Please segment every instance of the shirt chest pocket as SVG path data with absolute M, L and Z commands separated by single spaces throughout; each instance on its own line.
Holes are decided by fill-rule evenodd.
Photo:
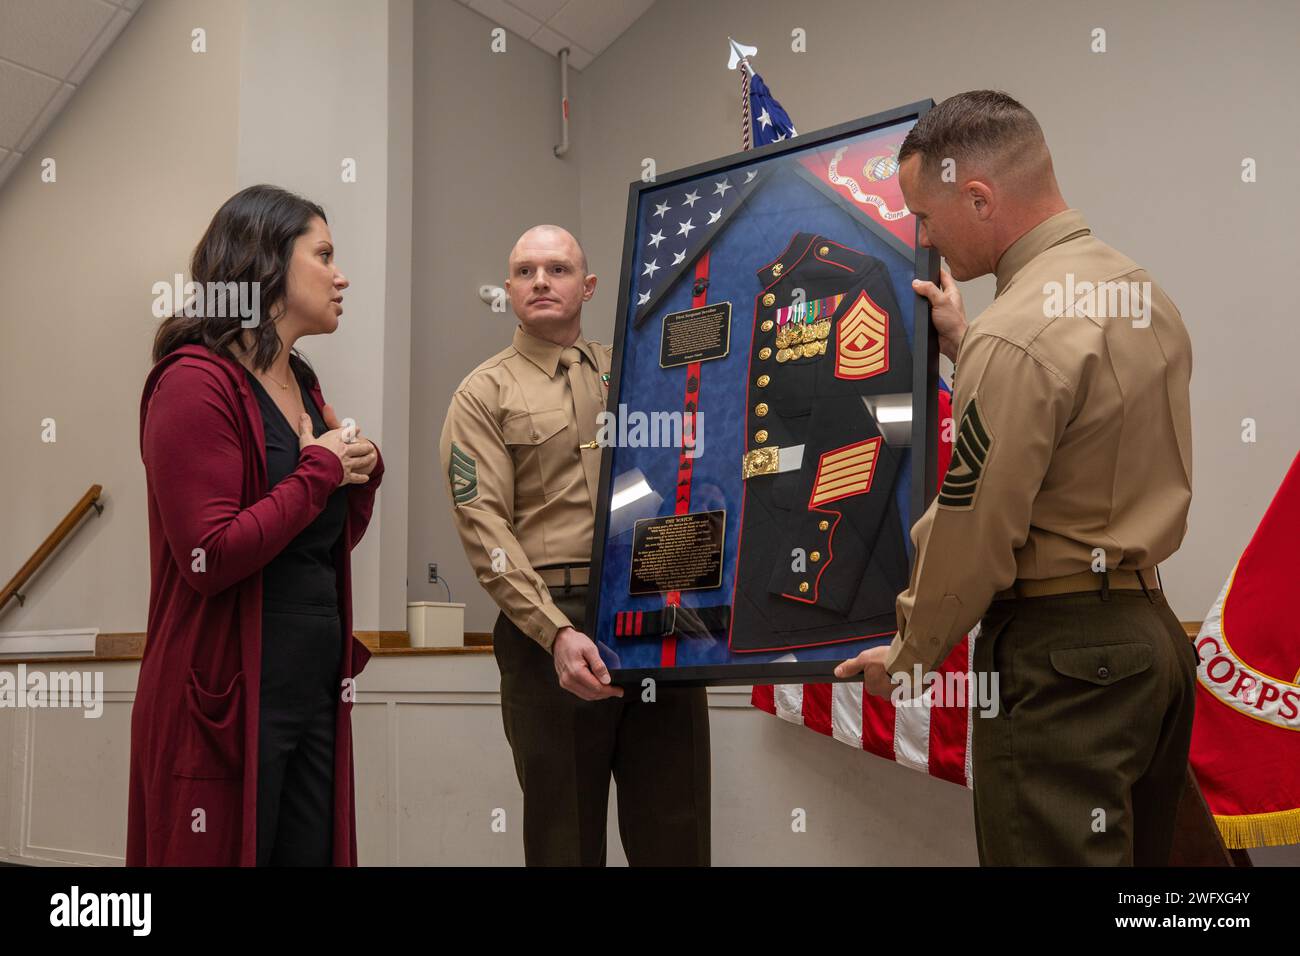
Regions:
M 569 470 L 580 465 L 576 443 L 576 431 L 571 426 L 572 415 L 566 408 L 518 413 L 502 421 L 503 438 L 513 461 L 516 501 L 533 498 L 544 498 L 559 491 Z

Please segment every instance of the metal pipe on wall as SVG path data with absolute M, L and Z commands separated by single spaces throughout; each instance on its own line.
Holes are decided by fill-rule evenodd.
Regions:
M 567 74 L 568 68 L 569 48 L 565 47 L 559 51 L 560 82 L 561 88 L 561 143 L 553 148 L 556 157 L 563 157 L 569 150 L 569 108 Z

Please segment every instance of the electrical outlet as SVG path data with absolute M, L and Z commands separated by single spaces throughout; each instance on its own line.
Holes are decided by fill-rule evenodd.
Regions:
M 438 583 L 438 567 L 437 563 L 428 563 L 428 583 Z

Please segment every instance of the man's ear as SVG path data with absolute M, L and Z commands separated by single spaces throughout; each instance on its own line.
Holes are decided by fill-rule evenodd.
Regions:
M 993 206 L 993 193 L 989 186 L 985 183 L 974 179 L 966 186 L 968 197 L 978 219 L 987 220 L 991 214 Z
M 588 274 L 584 279 L 584 292 L 583 301 L 589 301 L 594 294 L 597 283 L 597 277 L 593 274 Z

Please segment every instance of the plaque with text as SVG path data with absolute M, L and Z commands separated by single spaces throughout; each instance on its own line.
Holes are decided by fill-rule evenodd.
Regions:
M 643 519 L 636 522 L 633 538 L 629 593 L 642 594 L 715 588 L 721 586 L 723 540 L 725 528 L 725 511 L 713 511 Z
M 728 354 L 730 337 L 731 302 L 723 302 L 665 315 L 663 319 L 660 349 L 660 366 L 666 368 L 722 358 Z
M 913 279 L 937 280 L 938 256 L 918 242 L 917 221 L 903 200 L 897 157 L 906 135 L 930 106 L 926 101 L 631 184 L 607 406 L 618 439 L 602 448 L 585 628 L 617 683 L 631 685 L 646 678 L 678 684 L 822 683 L 832 681 L 835 664 L 891 639 L 896 628 L 895 600 L 907 586 L 912 556 L 908 532 L 937 492 L 939 380 L 937 343 L 926 300 L 912 290 Z

